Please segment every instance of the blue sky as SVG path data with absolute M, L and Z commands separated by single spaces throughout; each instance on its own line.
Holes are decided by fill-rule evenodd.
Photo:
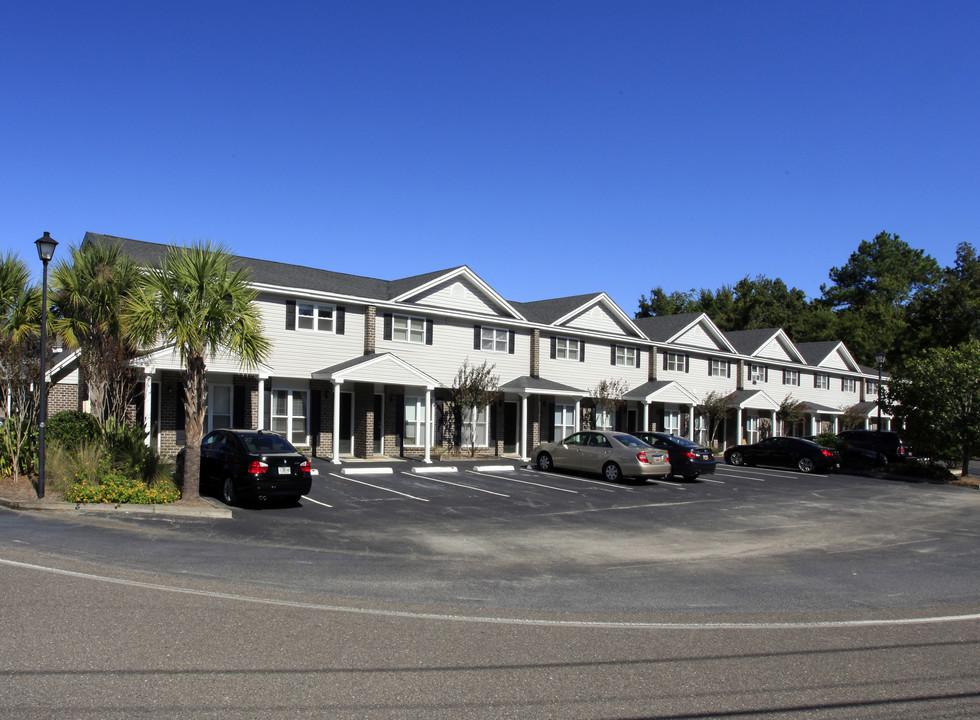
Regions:
M 842 265 L 861 242 L 886 229 L 948 266 L 959 242 L 980 243 L 980 2 L 802 2 L 798 1 L 494 2 L 52 2 L 6 4 L 0 31 L 0 250 L 14 250 L 41 274 L 32 242 L 46 230 L 61 243 L 59 257 L 91 231 L 156 242 L 218 241 L 237 254 L 389 279 L 466 264 L 509 300 L 523 301 L 606 290 L 629 314 L 649 289 L 717 288 L 746 276 L 767 275 L 817 296 L 831 267 Z

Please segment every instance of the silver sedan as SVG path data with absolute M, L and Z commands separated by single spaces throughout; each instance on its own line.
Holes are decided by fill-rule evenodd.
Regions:
M 532 455 L 539 470 L 548 471 L 554 468 L 562 468 L 601 473 L 605 479 L 615 483 L 625 477 L 666 476 L 672 471 L 666 452 L 654 448 L 645 442 L 627 433 L 608 431 L 584 431 L 573 434 L 559 442 L 538 444 Z

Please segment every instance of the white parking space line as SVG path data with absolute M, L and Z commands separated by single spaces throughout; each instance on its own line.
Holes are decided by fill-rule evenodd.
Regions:
M 334 506 L 315 500 L 305 495 L 302 498 L 308 501 L 328 508 L 333 508 Z
M 453 482 L 432 477 L 426 476 L 425 480 L 431 481 L 463 488 L 501 497 L 509 498 L 510 496 L 505 494 L 496 492 L 460 483 Z M 412 473 L 402 472 L 401 474 L 407 475 L 417 479 L 418 476 Z
M 492 477 L 510 482 L 514 482 L 523 484 L 530 485 L 552 490 L 574 494 L 581 494 L 577 491 L 571 490 L 518 479 L 511 477 L 492 475 L 485 473 L 478 473 L 471 471 L 467 471 L 468 473 L 488 477 Z
M 713 479 L 714 478 L 708 478 L 701 476 L 697 479 L 703 482 L 709 482 L 719 484 L 725 484 L 725 481 Z
M 572 476 L 559 473 L 548 472 L 546 476 L 572 480 L 591 484 L 599 486 L 603 490 L 609 492 L 614 492 L 617 490 L 625 490 L 632 491 L 632 488 L 624 486 L 611 485 L 607 482 L 590 479 L 577 476 Z M 542 475 L 541 471 L 519 468 L 522 473 Z
M 664 480 L 660 477 L 652 477 L 648 479 L 657 484 L 661 484 L 671 486 L 683 490 L 687 489 L 684 484 L 673 481 Z
M 345 481 L 360 484 L 387 492 L 423 502 L 429 502 L 429 500 L 391 489 L 357 480 L 351 477 L 348 477 L 333 473 L 328 473 L 332 476 Z

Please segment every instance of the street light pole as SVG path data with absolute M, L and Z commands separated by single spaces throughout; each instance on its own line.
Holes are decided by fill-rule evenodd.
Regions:
M 52 259 L 58 242 L 49 236 L 49 232 L 44 232 L 43 236 L 34 242 L 43 265 L 41 327 L 40 370 L 40 401 L 38 415 L 39 422 L 38 437 L 38 473 L 37 492 L 38 498 L 43 498 L 45 490 L 44 484 L 45 478 L 44 470 L 45 450 L 45 428 L 47 413 L 46 363 L 47 357 L 46 319 L 47 315 L 47 275 L 48 263 Z
M 876 447 L 876 452 L 881 456 L 881 424 L 882 388 L 882 367 L 886 357 L 884 352 L 879 352 L 875 354 L 875 360 L 877 365 L 878 375 L 878 381 L 876 402 L 877 406 Z

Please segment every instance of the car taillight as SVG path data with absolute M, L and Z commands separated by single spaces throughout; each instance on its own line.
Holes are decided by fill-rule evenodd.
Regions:
M 647 464 L 649 463 L 645 451 L 641 451 L 635 456 L 640 463 Z
M 251 474 L 264 474 L 269 467 L 266 463 L 259 461 L 252 461 L 248 467 L 247 472 Z
M 830 450 L 825 449 L 821 449 L 821 454 L 825 456 L 826 457 L 833 457 L 833 452 Z
M 692 452 L 686 450 L 685 455 L 688 459 L 696 459 L 696 455 Z
M 307 460 L 300 464 L 300 471 L 303 473 L 311 473 L 311 467 L 310 462 Z

